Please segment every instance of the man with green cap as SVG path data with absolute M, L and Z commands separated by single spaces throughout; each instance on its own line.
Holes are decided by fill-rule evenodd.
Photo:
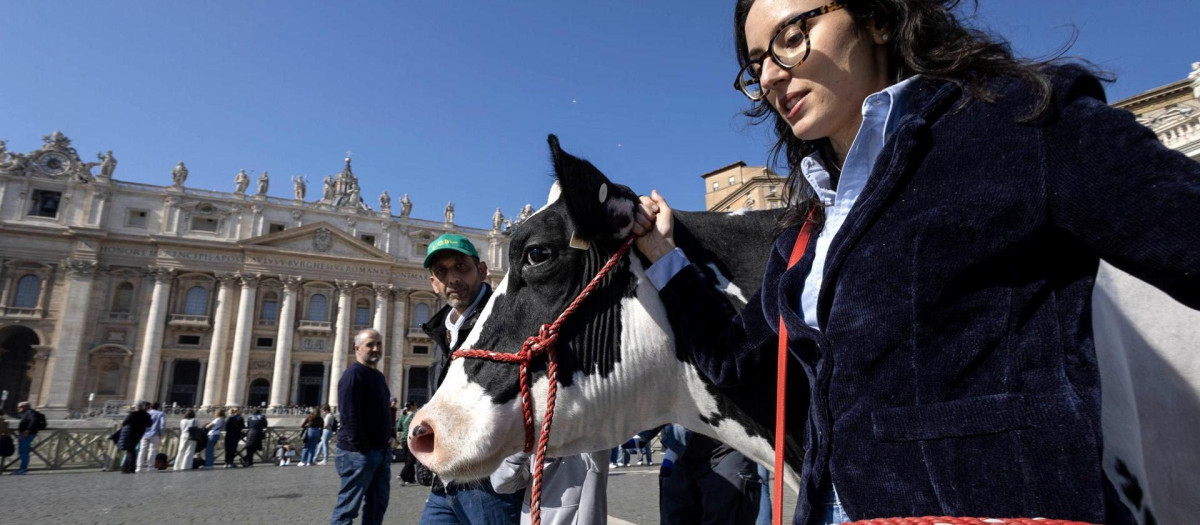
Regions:
M 492 290 L 486 281 L 488 265 L 480 259 L 472 242 L 462 235 L 448 233 L 440 236 L 428 246 L 424 266 L 429 269 L 432 290 L 448 303 L 421 327 L 434 343 L 433 361 L 429 371 L 429 393 L 431 397 L 443 381 L 450 364 L 452 351 L 457 350 L 475 323 Z M 436 477 L 420 521 L 424 525 L 443 525 L 462 524 L 461 516 L 470 516 L 468 525 L 517 523 L 524 497 L 524 490 L 514 494 L 496 494 L 489 480 L 463 485 L 452 483 L 445 485 Z

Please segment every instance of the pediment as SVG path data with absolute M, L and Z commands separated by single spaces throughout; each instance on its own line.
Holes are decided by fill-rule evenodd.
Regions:
M 390 262 L 393 258 L 387 253 L 349 234 L 327 222 L 318 222 L 301 227 L 251 238 L 239 242 L 242 246 L 263 248 L 275 251 L 300 253 L 311 255 L 322 255 L 371 259 Z

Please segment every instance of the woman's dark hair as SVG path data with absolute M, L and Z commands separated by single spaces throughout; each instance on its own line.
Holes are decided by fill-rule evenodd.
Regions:
M 1034 98 L 1029 114 L 1021 117 L 1023 121 L 1031 120 L 1042 114 L 1049 105 L 1051 98 L 1049 79 L 1041 70 L 1049 62 L 1019 59 L 1014 56 L 1010 44 L 1003 39 L 962 24 L 953 13 L 962 0 L 841 0 L 842 4 L 861 30 L 866 30 L 869 23 L 886 29 L 892 37 L 888 43 L 889 77 L 901 80 L 915 75 L 952 82 L 960 86 L 970 99 L 988 102 L 994 101 L 996 94 L 987 83 L 994 77 L 1011 77 L 1032 86 Z M 789 171 L 784 197 L 789 206 L 779 223 L 780 230 L 803 221 L 811 207 L 818 206 L 815 216 L 818 227 L 824 222 L 819 201 L 808 195 L 807 187 L 800 179 L 800 160 L 819 151 L 835 178 L 841 175 L 827 139 L 808 141 L 798 139 L 792 134 L 790 125 L 765 101 L 759 101 L 743 113 L 758 123 L 771 121 L 777 140 L 770 150 L 771 162 L 777 166 L 783 160 Z M 744 23 L 755 0 L 738 0 L 735 9 L 735 42 L 739 66 L 744 66 L 749 60 Z
M 193 419 L 197 416 L 194 410 L 188 410 L 185 415 L 185 419 Z

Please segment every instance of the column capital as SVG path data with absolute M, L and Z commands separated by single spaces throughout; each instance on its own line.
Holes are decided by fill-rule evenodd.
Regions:
M 215 276 L 222 286 L 229 287 L 234 286 L 237 282 L 239 278 L 239 274 L 235 273 L 221 272 L 217 272 Z
M 293 293 L 297 291 L 301 282 L 304 279 L 300 276 L 288 275 L 280 275 L 279 279 L 283 284 L 285 291 Z
M 261 276 L 260 274 L 239 273 L 237 276 L 238 279 L 244 288 L 253 288 L 257 286 Z
M 393 285 L 389 284 L 374 283 L 373 287 L 376 293 L 377 299 L 380 301 L 386 301 L 391 299 L 395 289 Z
M 62 262 L 62 266 L 68 273 L 68 275 L 76 277 L 91 277 L 97 269 L 98 263 L 94 261 L 67 258 Z
M 153 278 L 157 283 L 170 283 L 173 277 L 174 270 L 170 268 L 151 266 L 147 268 L 147 275 Z
M 339 280 L 335 280 L 336 287 L 338 288 L 339 292 L 346 295 L 350 294 L 357 285 L 356 281 Z

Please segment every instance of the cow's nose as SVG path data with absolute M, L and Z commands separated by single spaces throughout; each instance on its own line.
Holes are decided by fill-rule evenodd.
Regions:
M 435 440 L 435 435 L 431 426 L 425 421 L 421 421 L 412 427 L 408 441 L 409 447 L 411 451 L 422 454 L 428 454 L 434 452 Z

